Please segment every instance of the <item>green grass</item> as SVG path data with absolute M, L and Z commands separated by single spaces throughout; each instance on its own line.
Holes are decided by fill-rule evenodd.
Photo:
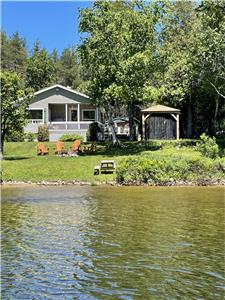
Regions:
M 95 165 L 99 165 L 101 160 L 106 159 L 113 159 L 118 166 L 125 158 L 132 156 L 136 157 L 140 155 L 143 156 L 148 156 L 154 159 L 170 159 L 171 157 L 179 159 L 180 158 L 200 158 L 201 154 L 194 150 L 193 146 L 187 146 L 178 145 L 176 141 L 173 142 L 170 141 L 162 143 L 162 147 L 160 150 L 152 141 L 151 143 L 131 142 L 124 143 L 124 147 L 120 148 L 115 148 L 105 144 L 99 144 L 97 147 L 97 152 L 94 154 L 80 154 L 79 157 L 57 157 L 54 153 L 55 142 L 49 142 L 44 144 L 49 148 L 49 155 L 45 156 L 37 156 L 36 152 L 37 142 L 9 142 L 5 144 L 5 148 L 4 159 L 2 163 L 3 175 L 3 180 L 6 181 L 10 180 L 17 181 L 30 181 L 34 182 L 43 181 L 72 180 L 87 181 L 92 183 L 97 182 L 102 182 L 115 180 L 117 174 L 108 174 L 94 175 L 93 170 Z M 67 150 L 73 144 L 69 142 L 64 144 Z

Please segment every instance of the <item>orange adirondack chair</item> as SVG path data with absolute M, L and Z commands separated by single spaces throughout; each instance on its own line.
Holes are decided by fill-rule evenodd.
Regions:
M 73 152 L 78 152 L 80 149 L 81 144 L 80 140 L 75 140 L 72 145 L 71 150 Z
M 59 154 L 58 155 L 62 153 L 62 151 L 65 151 L 64 144 L 65 143 L 61 141 L 57 141 L 55 149 L 55 151 L 56 149 L 55 154 Z
M 37 147 L 37 155 L 45 155 L 49 154 L 49 151 L 48 150 L 50 149 L 46 149 L 45 145 L 43 143 L 39 143 Z

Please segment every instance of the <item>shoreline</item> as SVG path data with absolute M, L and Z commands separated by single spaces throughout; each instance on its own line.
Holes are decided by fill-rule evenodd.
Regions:
M 203 180 L 195 182 L 179 181 L 159 183 L 146 184 L 142 183 L 136 183 L 124 184 L 118 183 L 115 181 L 109 181 L 97 182 L 99 181 L 94 182 L 88 181 L 70 180 L 66 180 L 46 181 L 46 180 L 35 182 L 18 180 L 20 181 L 12 180 L 8 180 L 4 181 L 4 180 L 0 182 L 1 186 L 29 186 L 33 185 L 38 186 L 108 186 L 127 187 L 136 186 L 148 187 L 152 186 L 155 187 L 159 186 L 160 187 L 164 186 L 167 187 L 173 187 L 178 186 L 180 187 L 185 186 L 183 187 L 192 186 L 218 186 L 225 187 L 225 180 L 221 180 L 209 181 L 207 180 L 203 181 Z

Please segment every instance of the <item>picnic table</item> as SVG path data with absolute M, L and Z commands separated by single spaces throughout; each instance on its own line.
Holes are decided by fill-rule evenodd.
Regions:
M 108 172 L 113 173 L 115 171 L 116 167 L 114 160 L 102 160 L 100 163 L 100 165 L 94 167 L 94 173 L 95 175 L 99 175 L 101 173 L 105 173 L 103 172 L 107 173 Z

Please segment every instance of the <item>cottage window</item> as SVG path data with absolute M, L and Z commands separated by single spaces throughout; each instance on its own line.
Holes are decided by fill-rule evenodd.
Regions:
M 95 110 L 84 110 L 82 111 L 83 113 L 83 121 L 95 121 Z
M 43 117 L 43 110 L 41 109 L 31 109 L 33 110 L 29 110 L 29 119 L 38 120 L 36 119 L 40 120 L 41 119 L 42 121 Z

